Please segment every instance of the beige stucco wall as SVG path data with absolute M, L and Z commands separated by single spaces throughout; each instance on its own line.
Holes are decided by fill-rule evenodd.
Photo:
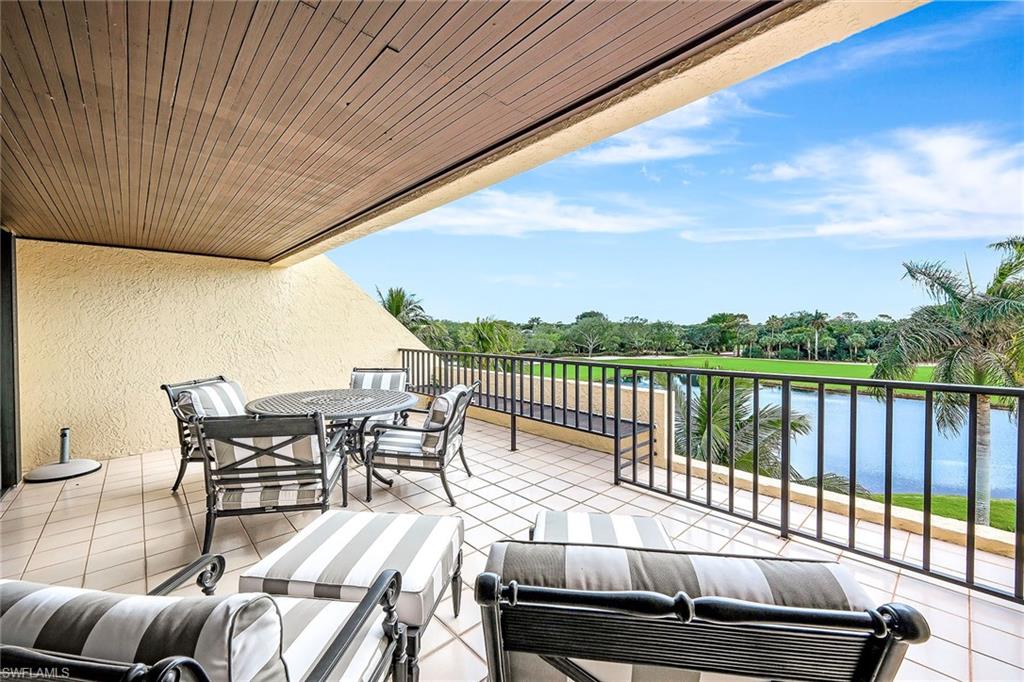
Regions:
M 399 363 L 397 348 L 423 346 L 324 255 L 285 269 L 243 261 L 122 249 L 21 240 L 17 244 L 21 432 L 24 470 L 54 459 L 60 426 L 71 426 L 74 455 L 107 458 L 176 446 L 174 426 L 161 383 L 220 374 L 239 380 L 250 398 L 274 392 L 346 385 L 352 366 L 381 366 Z

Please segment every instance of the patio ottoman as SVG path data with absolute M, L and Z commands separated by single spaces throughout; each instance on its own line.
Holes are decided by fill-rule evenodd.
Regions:
M 239 591 L 298 597 L 308 597 L 354 602 L 359 601 L 382 569 L 394 569 L 401 573 L 401 593 L 397 601 L 397 618 L 407 626 L 409 671 L 413 679 L 418 678 L 418 657 L 423 629 L 429 622 L 448 585 L 452 585 L 452 600 L 456 617 L 460 611 L 462 550 L 464 523 L 461 517 L 331 510 L 323 514 L 289 541 L 256 564 L 244 570 L 239 579 Z
M 675 549 L 664 527 L 658 519 L 651 517 L 582 512 L 541 510 L 538 514 L 534 525 L 530 530 L 530 539 L 536 542 L 607 545 L 645 549 Z

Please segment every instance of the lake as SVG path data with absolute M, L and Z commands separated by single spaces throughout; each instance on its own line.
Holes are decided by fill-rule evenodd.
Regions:
M 923 493 L 924 441 L 924 400 L 894 398 L 893 459 L 893 488 L 895 492 Z M 869 395 L 859 395 L 857 409 L 857 482 L 872 492 L 884 492 L 885 402 Z M 966 495 L 967 486 L 967 424 L 957 434 L 947 434 L 933 428 L 933 493 Z M 1012 411 L 992 409 L 991 483 L 992 497 L 1013 499 L 1015 494 L 1017 426 Z M 850 396 L 840 393 L 825 393 L 825 471 L 849 476 Z M 791 395 L 792 410 L 808 415 L 812 431 L 795 439 L 791 450 L 791 464 L 804 476 L 815 476 L 817 456 L 817 396 L 816 392 L 793 389 Z M 781 404 L 781 388 L 768 386 L 760 389 L 761 405 Z

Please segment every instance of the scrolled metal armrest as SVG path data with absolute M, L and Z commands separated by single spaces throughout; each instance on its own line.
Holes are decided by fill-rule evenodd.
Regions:
M 415 427 L 406 425 L 390 424 L 376 424 L 369 429 L 375 436 L 380 432 L 392 430 L 421 433 L 439 433 L 447 430 L 448 426 L 446 425 L 435 427 Z
M 223 556 L 218 554 L 204 554 L 169 578 L 148 593 L 152 596 L 161 596 L 166 595 L 185 584 L 191 577 L 196 576 L 196 583 L 206 595 L 213 595 L 217 583 L 225 571 L 225 560 Z
M 389 569 L 381 572 L 357 605 L 351 616 L 345 623 L 341 630 L 323 652 L 305 679 L 309 682 L 326 682 L 334 669 L 350 647 L 358 644 L 356 638 L 363 627 L 383 605 L 384 617 L 383 625 L 385 633 L 392 641 L 401 640 L 402 626 L 398 621 L 395 608 L 401 592 L 401 574 L 395 570 Z

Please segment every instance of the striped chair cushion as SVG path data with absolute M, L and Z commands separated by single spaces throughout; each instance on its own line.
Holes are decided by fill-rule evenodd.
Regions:
M 275 473 L 242 482 L 216 485 L 217 505 L 218 510 L 228 510 L 318 504 L 322 501 L 323 491 L 323 484 L 321 480 L 307 483 L 281 483 L 274 480 Z M 331 455 L 328 460 L 326 476 L 329 486 L 338 474 L 342 458 L 337 455 Z
M 352 370 L 350 387 L 354 389 L 379 389 L 401 391 L 406 390 L 407 375 L 405 371 Z
M 715 595 L 775 605 L 846 610 L 860 610 L 876 606 L 847 570 L 838 563 L 776 558 L 757 558 L 585 545 L 570 545 L 502 541 L 492 545 L 485 570 L 499 574 L 503 583 L 513 580 L 530 585 L 599 591 L 642 590 L 672 595 L 682 590 L 692 597 Z M 641 665 L 575 660 L 600 682 L 674 680 L 684 682 L 746 680 L 750 678 Z M 534 654 L 509 652 L 510 679 L 534 682 L 563 682 L 567 678 Z
M 420 433 L 397 430 L 383 432 L 378 438 L 376 450 L 373 456 L 374 466 L 401 468 L 425 468 L 441 470 L 451 455 L 443 460 L 435 455 L 424 451 Z M 458 450 L 451 447 L 447 447 L 450 454 Z
M 426 624 L 454 571 L 463 539 L 463 522 L 461 518 L 332 510 L 323 514 L 293 538 L 258 563 L 244 570 L 239 580 L 239 590 L 258 591 L 281 595 L 337 599 L 348 602 L 358 601 L 383 568 L 399 570 L 402 576 L 402 592 L 397 604 L 399 619 L 410 626 L 422 626 Z
M 43 585 L 19 581 L 0 581 L 0 639 L 2 643 L 98 659 L 152 664 L 167 656 L 182 655 L 196 658 L 212 679 L 234 682 L 270 682 L 287 679 L 285 664 L 281 656 L 281 619 L 273 602 L 267 595 L 239 594 L 221 597 L 187 598 L 124 595 L 76 588 Z
M 674 546 L 660 521 L 653 517 L 602 514 L 596 513 L 540 510 L 534 526 L 532 540 L 539 542 L 554 542 L 580 544 L 597 544 L 641 548 L 673 550 Z
M 516 580 L 524 584 L 592 590 L 646 590 L 672 595 L 682 590 L 692 597 L 715 595 L 773 605 L 844 610 L 862 610 L 876 606 L 845 567 L 836 562 L 775 558 L 765 558 L 585 545 L 570 545 L 504 541 L 492 545 L 486 570 L 502 575 L 502 581 Z
M 235 416 L 246 414 L 245 406 L 246 400 L 243 392 L 239 384 L 233 381 L 215 381 L 181 390 L 176 400 L 177 407 L 186 416 L 214 417 Z
M 286 445 L 279 445 L 293 440 L 293 438 L 276 436 L 270 437 L 244 438 L 233 439 L 235 443 L 221 440 L 211 440 L 213 452 L 211 467 L 215 469 L 246 460 L 254 455 L 255 451 L 246 446 L 266 451 L 266 453 L 243 463 L 232 473 L 233 476 L 240 473 L 238 469 L 261 467 L 274 467 L 292 464 L 288 459 L 276 457 L 271 453 L 276 453 L 284 457 L 305 462 L 316 463 L 320 461 L 321 453 L 319 436 L 311 435 L 302 437 Z
M 355 610 L 357 604 L 329 600 L 282 597 L 272 597 L 281 614 L 283 625 L 283 657 L 288 673 L 288 679 L 293 682 L 306 681 L 314 665 L 347 622 Z M 382 659 L 389 644 L 382 627 L 383 617 L 382 612 L 380 617 L 373 617 L 363 626 L 354 643 L 346 652 L 330 674 L 328 679 L 361 682 L 373 679 L 373 674 L 381 664 L 388 665 Z
M 436 428 L 444 426 L 449 416 L 456 407 L 458 397 L 469 389 L 464 385 L 458 384 L 446 392 L 435 396 L 431 401 L 423 426 L 427 428 Z M 433 454 L 438 454 L 444 433 L 422 433 L 422 447 L 425 452 Z

